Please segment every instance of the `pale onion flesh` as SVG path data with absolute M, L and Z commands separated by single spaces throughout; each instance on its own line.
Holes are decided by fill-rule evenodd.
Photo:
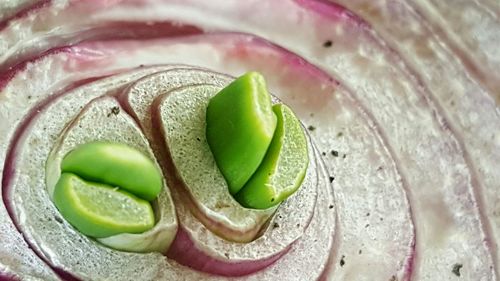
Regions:
M 122 263 L 88 272 L 69 256 L 66 265 L 27 231 L 37 218 L 26 216 L 13 207 L 14 199 L 22 200 L 21 195 L 11 194 L 10 184 L 15 177 L 26 179 L 18 162 L 26 151 L 15 147 L 24 141 L 22 133 L 32 130 L 30 120 L 54 99 L 55 94 L 82 88 L 80 95 L 91 94 L 104 87 L 97 78 L 127 71 L 143 65 L 188 64 L 235 76 L 254 69 L 268 77 L 272 92 L 295 110 L 310 132 L 326 168 L 326 186 L 332 179 L 335 201 L 315 203 L 335 206 L 337 216 L 318 207 L 306 232 L 284 256 L 267 268 L 241 278 L 252 280 L 316 280 L 320 274 L 323 280 L 443 280 L 494 280 L 498 278 L 498 241 L 500 233 L 499 209 L 500 157 L 499 58 L 497 43 L 500 37 L 499 4 L 494 1 L 435 1 L 335 0 L 347 8 L 325 1 L 305 0 L 227 2 L 191 0 L 185 1 L 134 0 L 122 1 L 44 1 L 29 8 L 33 1 L 10 0 L 0 5 L 0 58 L 0 158 L 2 162 L 2 205 L 0 209 L 0 277 L 15 278 L 65 279 L 69 273 L 84 279 L 115 276 L 131 279 L 140 275 Z M 143 279 L 221 280 L 178 265 L 162 256 L 144 255 L 149 267 L 141 271 Z M 130 71 L 112 83 L 127 85 L 163 68 L 159 66 Z M 99 261 L 78 256 L 90 269 Z M 67 104 L 70 110 L 78 113 L 78 106 Z M 328 224 L 328 228 L 318 227 L 318 220 Z M 73 245 L 61 249 L 74 250 Z M 49 127 L 57 124 L 50 119 Z M 316 239 L 324 245 L 313 244 Z

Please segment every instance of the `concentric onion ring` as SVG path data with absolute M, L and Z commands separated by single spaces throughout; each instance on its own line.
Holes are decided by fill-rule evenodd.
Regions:
M 30 117 L 29 125 L 22 134 L 14 148 L 18 152 L 13 159 L 14 177 L 8 180 L 5 186 L 8 191 L 6 198 L 12 202 L 10 208 L 18 227 L 28 240 L 31 247 L 52 267 L 82 279 L 99 279 L 101 275 L 114 279 L 154 279 L 153 276 L 160 275 L 167 279 L 178 278 L 187 274 L 195 274 L 192 276 L 203 276 L 202 273 L 186 269 L 174 264 L 168 266 L 164 264 L 165 259 L 160 253 L 143 254 L 123 253 L 103 247 L 81 235 L 64 223 L 48 198 L 48 193 L 42 190 L 36 191 L 40 185 L 39 181 L 45 181 L 44 171 L 36 168 L 44 165 L 51 149 L 51 143 L 56 143 L 58 134 L 68 122 L 68 117 L 77 114 L 82 105 L 101 95 L 118 93 L 128 82 L 155 69 L 138 70 L 99 80 L 75 89 L 52 100 Z M 83 110 L 90 111 L 83 116 L 87 121 L 77 123 L 85 127 L 77 130 L 88 130 L 96 132 L 88 136 L 93 139 L 97 136 L 106 140 L 123 141 L 134 143 L 134 129 L 114 130 L 115 124 L 109 120 L 108 112 L 113 104 L 111 101 L 107 107 L 96 105 Z M 314 221 L 318 224 L 328 224 L 327 228 L 322 229 L 317 225 L 312 229 L 306 228 L 303 243 L 311 247 L 311 241 L 308 242 L 307 233 L 313 232 L 321 236 L 323 243 L 331 244 L 333 223 L 332 216 L 326 218 L 316 215 Z M 318 184 L 324 198 L 315 207 L 316 212 L 329 213 L 334 211 L 327 206 L 333 202 L 324 178 L 322 183 Z M 75 141 L 82 142 L 80 135 L 69 130 L 71 136 L 64 140 L 70 142 L 70 147 Z M 322 246 L 323 258 L 314 261 L 323 266 L 328 256 L 329 249 Z M 301 259 L 290 253 L 289 261 L 295 263 Z M 259 278 L 267 278 L 266 271 L 256 273 Z M 28 147 L 35 141 L 38 145 L 35 150 Z M 91 128 L 92 119 L 99 126 Z M 321 266 L 319 266 L 316 275 L 321 274 Z M 29 197 L 17 195 L 20 194 L 33 194 Z M 148 276 L 142 269 L 147 268 Z M 248 261 L 250 269 L 252 261 Z M 177 200 L 176 204 L 183 204 Z
M 499 29 L 494 17 L 500 13 L 496 3 L 459 0 L 453 10 L 467 9 L 474 18 L 471 23 L 453 13 L 444 12 L 447 7 L 431 1 L 402 2 L 397 5 L 390 1 L 340 1 L 366 20 L 341 7 L 324 2 L 310 0 L 261 2 L 248 1 L 237 5 L 198 1 L 75 1 L 70 5 L 50 3 L 29 12 L 22 12 L 10 20 L 0 32 L 2 85 L 0 114 L 5 126 L 0 126 L 0 158 L 4 160 L 3 183 L 8 183 L 16 150 L 7 150 L 24 129 L 22 121 L 32 107 L 60 89 L 78 81 L 116 73 L 141 64 L 184 63 L 201 66 L 234 75 L 248 69 L 259 70 L 272 79 L 271 86 L 280 98 L 297 110 L 302 120 L 308 124 L 336 186 L 336 206 L 339 212 L 337 238 L 329 270 L 323 277 L 333 280 L 358 278 L 433 280 L 455 278 L 458 273 L 465 279 L 476 280 L 478 276 L 490 281 L 498 277 L 498 196 L 500 152 L 498 107 L 490 95 L 496 96 L 498 58 L 492 47 Z M 3 208 L 0 217 L 2 230 L 0 251 L 1 271 L 20 276 L 38 276 L 44 279 L 56 278 L 23 242 Z M 135 39 L 198 33 L 213 29 L 249 32 L 270 40 L 306 58 L 343 82 L 340 87 L 327 75 L 296 56 L 255 37 L 229 34 L 143 41 Z M 8 71 L 9 67 L 31 58 L 38 58 L 45 50 L 90 39 L 131 38 L 125 41 L 84 43 L 51 51 L 49 55 Z M 194 25 L 198 27 L 171 25 L 169 21 Z M 3 188 L 3 201 L 8 206 L 7 189 Z M 287 254 L 275 266 L 286 261 Z M 127 22 L 133 15 L 137 22 Z M 475 257 L 474 262 L 468 262 L 470 255 Z M 11 16 L 15 9 L 5 13 Z

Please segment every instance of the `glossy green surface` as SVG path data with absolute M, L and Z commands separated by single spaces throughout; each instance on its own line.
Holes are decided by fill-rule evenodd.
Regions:
M 206 116 L 206 132 L 207 140 L 219 168 L 227 181 L 230 193 L 234 195 L 244 186 L 261 163 L 271 142 L 276 126 L 276 116 L 272 110 L 271 97 L 267 90 L 264 78 L 259 73 L 250 72 L 237 79 L 212 98 L 208 104 Z
M 71 173 L 63 173 L 56 185 L 54 193 L 54 202 L 56 206 L 65 219 L 83 234 L 93 237 L 98 238 L 106 237 L 122 233 L 141 233 L 153 227 L 155 223 L 154 213 L 149 202 L 120 189 L 104 184 L 88 182 Z
M 62 172 L 73 173 L 86 180 L 115 186 L 130 192 L 135 195 L 143 199 L 150 201 L 156 198 L 160 192 L 162 187 L 162 176 L 160 172 L 151 160 L 139 151 L 129 146 L 118 143 L 96 142 L 92 142 L 79 146 L 67 154 L 62 161 L 61 168 Z
M 278 119 L 275 133 L 269 148 L 261 164 L 255 173 L 240 191 L 235 196 L 236 200 L 245 207 L 260 209 L 265 209 L 280 203 L 296 191 L 302 183 L 309 163 L 307 141 L 303 130 L 299 121 L 292 111 L 286 105 L 278 104 L 272 107 Z

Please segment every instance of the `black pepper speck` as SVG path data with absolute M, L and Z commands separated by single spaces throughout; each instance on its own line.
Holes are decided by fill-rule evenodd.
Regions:
M 457 264 L 454 264 L 452 269 L 452 273 L 459 277 L 461 276 L 461 275 L 460 271 L 463 266 L 463 265 L 459 263 L 455 263 Z
M 113 108 L 112 106 L 110 113 L 109 112 L 107 116 L 110 117 L 112 115 L 118 115 L 120 112 L 120 108 L 118 106 L 114 106 Z

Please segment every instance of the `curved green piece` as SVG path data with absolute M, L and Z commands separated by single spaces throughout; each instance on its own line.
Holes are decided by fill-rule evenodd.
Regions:
M 304 132 L 299 121 L 292 111 L 286 105 L 278 104 L 272 107 L 278 118 L 276 130 L 273 139 L 262 163 L 254 174 L 241 190 L 237 193 L 235 197 L 238 202 L 246 207 L 258 209 L 265 209 L 278 204 L 287 198 L 297 190 L 303 181 L 309 162 L 307 142 Z
M 90 142 L 77 147 L 66 155 L 62 161 L 61 168 L 63 173 L 73 173 L 88 181 L 97 182 L 121 188 L 143 199 L 150 201 L 156 198 L 160 192 L 162 187 L 162 176 L 160 172 L 154 164 L 153 161 L 137 150 L 124 144 L 103 142 Z
M 227 181 L 230 193 L 234 195 L 239 191 L 257 169 L 265 155 L 273 136 L 276 125 L 276 117 L 272 110 L 271 97 L 267 90 L 264 78 L 258 72 L 250 72 L 237 79 L 209 100 L 206 115 L 206 132 L 207 140 L 219 168 Z
M 63 173 L 56 185 L 54 193 L 54 203 L 59 210 L 63 217 L 83 234 L 97 238 L 101 238 L 123 233 L 141 233 L 150 229 L 154 226 L 155 222 L 154 214 L 150 203 L 131 194 L 108 185 L 88 182 L 71 173 Z

